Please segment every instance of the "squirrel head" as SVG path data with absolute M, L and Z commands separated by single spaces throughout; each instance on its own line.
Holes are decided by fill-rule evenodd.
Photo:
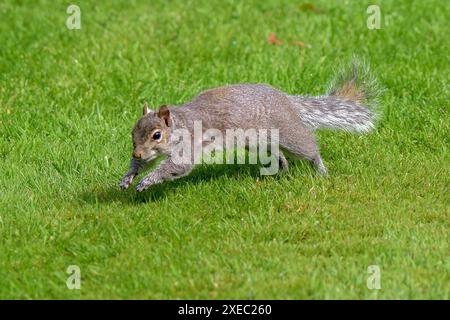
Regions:
M 172 121 L 170 111 L 166 105 L 162 105 L 158 112 L 150 111 L 146 102 L 145 102 L 142 116 L 135 125 L 132 132 L 133 146 L 133 157 L 144 161 L 149 162 L 157 158 L 160 154 L 164 154 L 168 150 L 169 150 L 170 136 L 172 129 Z

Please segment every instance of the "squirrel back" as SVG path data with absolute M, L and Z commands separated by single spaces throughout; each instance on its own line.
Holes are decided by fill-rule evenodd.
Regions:
M 349 67 L 342 68 L 330 85 L 328 93 L 322 96 L 316 96 L 290 95 L 266 84 L 235 84 L 207 90 L 203 92 L 191 101 L 180 107 L 172 109 L 175 115 L 185 121 L 180 126 L 191 127 L 193 121 L 201 120 L 206 128 L 216 128 L 222 130 L 228 128 L 275 128 L 288 127 L 291 121 L 295 121 L 310 129 L 325 128 L 359 132 L 367 132 L 374 128 L 377 116 L 376 105 L 380 90 L 374 78 L 369 74 L 369 67 L 354 59 Z

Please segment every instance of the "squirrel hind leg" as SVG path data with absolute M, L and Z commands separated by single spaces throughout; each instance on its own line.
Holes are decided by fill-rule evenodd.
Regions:
M 284 141 L 281 141 L 281 146 L 284 151 L 290 156 L 294 158 L 302 158 L 310 161 L 317 170 L 320 175 L 325 176 L 327 175 L 327 169 L 324 164 L 321 157 L 317 144 L 313 135 L 305 136 L 299 137 L 295 143 L 288 140 Z M 281 167 L 281 161 L 282 161 L 280 158 L 280 169 Z
M 316 157 L 313 158 L 312 162 L 315 167 L 318 171 L 320 175 L 325 176 L 328 174 L 327 169 L 323 163 L 322 159 L 319 153 L 317 153 Z
M 279 150 L 278 160 L 279 162 L 279 167 L 281 171 L 288 171 L 289 167 L 289 164 L 286 158 L 281 150 Z
M 322 160 L 320 153 L 317 151 L 314 155 L 310 155 L 303 153 L 289 152 L 289 156 L 299 159 L 305 159 L 309 161 L 314 167 L 317 171 L 319 175 L 323 176 L 327 176 L 328 175 L 328 171 Z M 282 168 L 281 164 L 280 163 L 280 168 Z

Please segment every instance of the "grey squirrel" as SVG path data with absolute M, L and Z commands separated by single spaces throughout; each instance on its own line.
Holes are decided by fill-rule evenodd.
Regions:
M 236 128 L 249 129 L 266 129 L 273 128 L 278 129 L 280 150 L 277 156 L 281 170 L 288 170 L 288 163 L 284 154 L 309 160 L 323 176 L 328 173 L 321 157 L 314 133 L 316 128 L 327 128 L 358 132 L 367 132 L 374 128 L 377 113 L 373 111 L 380 91 L 374 79 L 370 75 L 367 67 L 354 59 L 351 66 L 342 69 L 332 83 L 326 95 L 315 97 L 290 95 L 265 84 L 237 84 L 207 90 L 192 100 L 178 107 L 162 105 L 157 112 L 151 111 L 145 103 L 142 117 L 138 120 L 132 131 L 133 151 L 130 167 L 120 183 L 122 189 L 127 189 L 136 176 L 158 157 L 162 155 L 167 156 L 155 170 L 143 178 L 135 189 L 140 192 L 152 185 L 184 176 L 190 173 L 196 163 L 181 163 L 173 160 L 174 150 L 179 142 L 173 138 L 174 130 L 182 128 L 193 134 L 195 121 L 201 121 L 204 129 L 214 128 L 224 133 L 228 129 Z

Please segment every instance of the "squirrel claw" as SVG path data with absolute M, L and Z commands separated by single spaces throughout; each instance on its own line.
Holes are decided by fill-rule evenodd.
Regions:
M 132 181 L 132 177 L 128 176 L 129 177 L 124 177 L 120 183 L 119 182 L 119 186 L 122 190 L 126 190 L 128 188 Z
M 121 190 L 126 190 L 129 186 L 130 185 L 122 182 L 118 184 L 120 185 L 119 186 Z
M 140 192 L 144 191 L 147 187 L 148 186 L 140 184 L 136 187 L 136 191 L 139 192 Z
M 150 186 L 154 184 L 153 180 L 148 177 L 145 177 L 147 178 L 142 179 L 136 187 L 136 191 L 139 192 L 141 192 L 150 187 Z

